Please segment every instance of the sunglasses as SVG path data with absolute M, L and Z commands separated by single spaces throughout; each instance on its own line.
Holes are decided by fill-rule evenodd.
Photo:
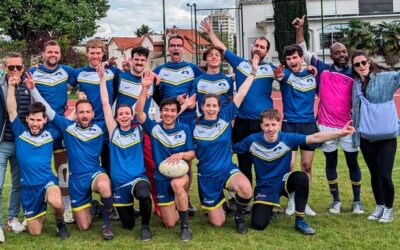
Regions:
M 17 71 L 21 71 L 23 68 L 23 66 L 21 65 L 8 65 L 7 68 L 9 71 L 15 71 L 13 70 L 17 69 Z
M 361 61 L 353 64 L 353 66 L 357 68 L 361 66 L 361 65 L 365 66 L 368 62 L 368 60 L 364 60 L 366 61 Z

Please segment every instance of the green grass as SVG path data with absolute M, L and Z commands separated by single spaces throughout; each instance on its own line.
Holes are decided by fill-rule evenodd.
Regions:
M 32 237 L 25 232 L 20 234 L 6 232 L 6 244 L 0 245 L 0 249 L 135 249 L 257 249 L 386 249 L 400 249 L 398 242 L 400 235 L 400 218 L 396 218 L 393 223 L 383 225 L 376 222 L 367 221 L 367 216 L 375 207 L 371 189 L 369 173 L 361 155 L 359 161 L 363 174 L 362 199 L 366 214 L 357 216 L 350 213 L 352 197 L 351 186 L 343 154 L 339 153 L 339 186 L 344 211 L 339 215 L 330 215 L 327 210 L 331 199 L 325 178 L 325 161 L 322 152 L 318 149 L 313 166 L 313 181 L 309 204 L 317 212 L 317 216 L 313 218 L 307 217 L 307 220 L 317 232 L 315 236 L 303 236 L 294 230 L 294 217 L 281 216 L 272 222 L 265 231 L 257 231 L 250 229 L 246 235 L 240 235 L 236 233 L 232 215 L 228 215 L 227 223 L 221 228 L 215 228 L 207 223 L 207 219 L 202 211 L 198 212 L 195 217 L 190 217 L 190 223 L 193 234 L 193 241 L 184 243 L 179 240 L 179 226 L 172 229 L 165 229 L 161 224 L 156 216 L 152 216 L 151 227 L 154 236 L 151 242 L 140 242 L 139 237 L 139 227 L 137 226 L 131 231 L 123 229 L 118 220 L 112 223 L 115 236 L 114 240 L 107 242 L 102 240 L 100 231 L 101 221 L 95 221 L 88 232 L 79 232 L 76 225 L 68 226 L 72 237 L 65 241 L 60 241 L 56 236 L 53 216 L 46 217 L 43 233 L 38 237 Z M 3 220 L 4 222 L 10 185 L 8 177 L 3 194 Z M 393 175 L 396 188 L 400 186 L 399 160 L 396 160 Z M 199 204 L 196 183 L 195 181 L 191 193 L 192 201 L 199 208 Z M 398 199 L 396 199 L 394 207 L 396 211 L 395 215 L 399 217 L 398 208 Z M 287 200 L 283 197 L 281 202 L 286 205 Z M 141 225 L 139 219 L 136 225 Z

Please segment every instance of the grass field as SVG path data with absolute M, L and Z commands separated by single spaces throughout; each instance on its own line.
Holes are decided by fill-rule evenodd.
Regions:
M 140 242 L 139 237 L 140 218 L 137 222 L 137 226 L 131 231 L 123 229 L 118 220 L 112 223 L 115 236 L 114 240 L 107 242 L 102 240 L 100 230 L 101 220 L 95 221 L 88 232 L 79 232 L 76 225 L 69 225 L 71 236 L 67 241 L 60 241 L 56 235 L 53 217 L 49 209 L 45 222 L 44 230 L 41 236 L 33 237 L 25 233 L 17 234 L 10 232 L 6 232 L 6 243 L 0 245 L 0 249 L 400 249 L 399 241 L 400 235 L 400 218 L 396 218 L 394 222 L 389 224 L 383 224 L 367 221 L 367 216 L 375 207 L 369 179 L 369 173 L 361 155 L 359 160 L 363 176 L 362 197 L 365 213 L 364 215 L 354 215 L 350 213 L 352 197 L 351 186 L 343 154 L 340 152 L 339 167 L 339 186 L 343 207 L 341 215 L 329 215 L 328 208 L 331 199 L 325 178 L 324 166 L 325 162 L 322 152 L 318 150 L 314 161 L 313 180 L 309 203 L 317 213 L 316 217 L 306 219 L 317 232 L 315 236 L 303 236 L 294 230 L 294 217 L 281 216 L 270 223 L 269 227 L 263 231 L 256 231 L 252 229 L 245 235 L 240 235 L 236 233 L 232 215 L 228 215 L 227 223 L 221 228 L 215 228 L 208 224 L 203 212 L 198 212 L 195 217 L 190 217 L 190 223 L 193 234 L 193 240 L 189 242 L 180 242 L 179 237 L 179 226 L 173 229 L 164 229 L 156 216 L 152 217 L 151 227 L 153 234 L 153 239 L 149 242 Z M 8 194 L 10 186 L 9 181 L 9 173 L 3 192 L 3 221 L 5 221 Z M 396 159 L 393 176 L 397 190 L 400 186 L 400 180 L 399 160 Z M 195 181 L 191 193 L 193 203 L 199 208 L 199 204 L 196 183 Z M 399 216 L 398 194 L 396 195 L 394 208 L 396 217 Z M 282 198 L 281 202 L 286 205 L 286 199 Z

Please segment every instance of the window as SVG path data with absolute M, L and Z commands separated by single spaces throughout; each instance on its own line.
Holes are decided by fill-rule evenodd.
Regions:
M 331 24 L 324 27 L 323 34 L 321 29 L 320 31 L 320 48 L 323 49 L 329 49 L 333 43 L 338 42 L 342 37 L 343 39 L 343 34 L 340 29 L 348 28 L 348 24 Z
M 393 0 L 359 0 L 359 13 L 361 14 L 365 14 L 384 13 L 388 13 L 393 12 Z

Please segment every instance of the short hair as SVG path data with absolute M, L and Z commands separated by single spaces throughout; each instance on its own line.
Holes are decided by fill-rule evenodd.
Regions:
M 28 107 L 28 114 L 31 115 L 38 113 L 42 113 L 44 118 L 45 116 L 46 118 L 46 109 L 45 105 L 40 102 L 32 102 Z
M 118 110 L 121 108 L 126 107 L 130 109 L 132 115 L 133 113 L 132 106 L 122 103 L 124 104 L 120 104 L 116 107 L 115 111 L 116 109 L 114 116 L 114 118 L 116 118 L 118 114 Z
M 77 110 L 79 105 L 82 104 L 86 103 L 90 104 L 90 105 L 92 108 L 93 111 L 93 106 L 92 104 L 89 100 L 85 99 L 80 99 L 76 102 L 75 107 L 76 111 Z
M 255 39 L 254 43 L 258 40 L 266 41 L 267 43 L 267 51 L 269 51 L 270 47 L 270 43 L 268 39 L 266 37 L 262 36 L 260 37 L 259 37 L 256 39 Z
M 7 54 L 4 61 L 4 64 L 7 65 L 7 60 L 11 58 L 20 58 L 22 62 L 23 65 L 23 57 L 21 53 L 17 52 L 11 52 Z
M 221 103 L 220 96 L 215 94 L 208 94 L 204 95 L 202 102 L 202 105 L 203 107 L 207 99 L 212 98 L 213 98 L 217 99 L 219 107 L 220 105 L 221 107 Z
M 177 106 L 177 112 L 179 113 L 181 109 L 181 105 L 180 105 L 179 101 L 175 100 L 177 99 L 171 98 L 165 98 L 167 99 L 163 99 L 160 104 L 160 111 L 162 110 L 164 106 L 174 104 Z
M 170 37 L 169 36 L 168 43 L 168 47 L 169 45 L 171 40 L 174 39 L 179 39 L 183 42 L 181 43 L 184 44 L 184 40 L 182 36 L 178 35 L 174 35 Z
M 207 48 L 203 53 L 203 58 L 204 62 L 206 60 L 208 55 L 213 49 L 218 51 L 221 55 L 221 59 L 223 56 L 224 52 L 222 48 L 215 46 L 211 46 Z
M 260 114 L 259 121 L 261 125 L 263 123 L 263 119 L 276 120 L 279 122 L 281 120 L 281 116 L 279 111 L 276 109 L 266 109 Z
M 105 50 L 105 46 L 103 42 L 99 39 L 96 38 L 94 39 L 89 40 L 86 44 L 86 52 L 88 52 L 89 48 L 101 48 L 103 53 Z
M 147 59 L 150 51 L 146 48 L 142 46 L 137 46 L 139 47 L 134 47 L 131 51 L 131 56 L 133 59 L 135 53 L 136 54 L 143 56 Z
M 43 44 L 43 50 L 41 51 L 45 51 L 48 46 L 57 46 L 61 48 L 60 44 L 55 40 L 50 40 L 46 42 Z
M 293 45 L 288 45 L 284 47 L 284 53 L 285 57 L 287 56 L 291 56 L 295 54 L 297 52 L 300 57 L 304 56 L 303 55 L 303 51 L 302 49 L 299 45 L 295 44 L 291 44 Z

